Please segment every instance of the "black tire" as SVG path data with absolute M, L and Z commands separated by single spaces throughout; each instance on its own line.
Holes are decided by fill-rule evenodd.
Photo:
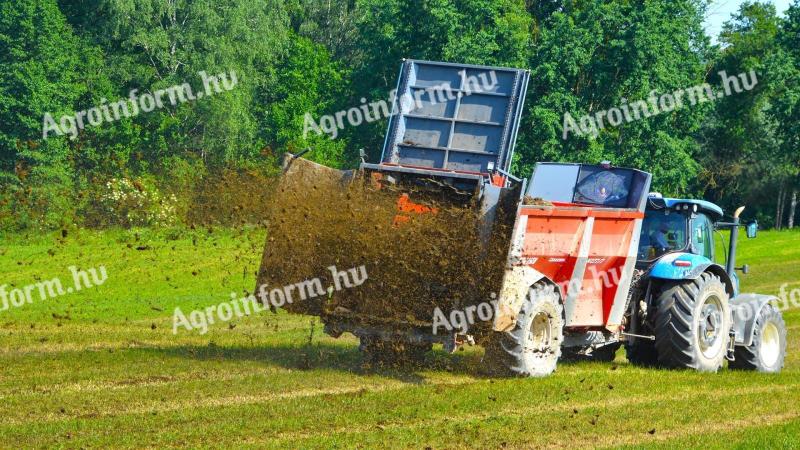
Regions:
M 629 362 L 634 365 L 646 367 L 653 367 L 658 365 L 658 354 L 654 342 L 648 339 L 636 338 L 633 342 L 629 342 L 625 344 L 626 356 Z
M 753 340 L 751 346 L 736 346 L 734 352 L 735 360 L 729 363 L 729 368 L 745 370 L 753 370 L 764 373 L 779 373 L 783 367 L 786 353 L 787 337 L 787 330 L 781 312 L 771 305 L 766 305 L 760 312 L 755 324 Z
M 565 347 L 567 348 L 562 348 L 562 352 L 560 358 L 561 361 L 573 362 L 586 360 L 586 356 L 582 352 L 582 347 Z
M 655 318 L 655 347 L 657 351 L 659 364 L 668 368 L 689 368 L 704 372 L 716 372 L 722 365 L 726 355 L 730 338 L 729 334 L 732 319 L 728 295 L 722 282 L 718 276 L 706 272 L 694 280 L 685 280 L 666 284 L 657 299 L 657 310 Z
M 523 305 L 513 329 L 507 332 L 495 332 L 489 337 L 485 350 L 484 363 L 489 371 L 496 374 L 531 377 L 542 377 L 551 374 L 555 369 L 561 353 L 561 344 L 563 340 L 563 312 L 561 302 L 552 285 L 546 284 L 537 284 L 529 290 L 528 298 Z
M 362 353 L 365 364 L 370 367 L 388 367 L 419 366 L 424 360 L 425 354 L 432 349 L 432 344 L 428 343 L 410 343 L 399 341 L 386 341 L 374 336 L 360 336 L 360 342 L 359 349 Z
M 617 351 L 618 351 L 622 344 L 620 343 L 613 343 L 600 347 L 596 349 L 589 355 L 589 359 L 593 361 L 606 362 L 613 362 L 616 358 Z
M 595 349 L 590 353 L 586 355 L 586 349 L 581 347 L 574 347 L 562 348 L 561 360 L 570 361 L 586 361 L 611 362 L 615 360 L 617 350 L 621 347 L 621 343 L 616 342 Z

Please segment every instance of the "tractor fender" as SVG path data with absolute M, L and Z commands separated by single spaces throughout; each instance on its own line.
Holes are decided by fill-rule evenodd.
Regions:
M 748 293 L 738 295 L 729 301 L 733 318 L 733 330 L 735 333 L 735 345 L 748 346 L 752 345 L 756 321 L 764 307 L 768 304 L 774 301 L 778 301 L 777 297 L 766 295 Z
M 690 253 L 681 252 L 677 252 L 666 255 L 651 266 L 649 273 L 650 278 L 669 280 L 694 280 L 698 278 L 705 272 L 709 272 L 719 277 L 724 284 L 728 293 L 731 297 L 735 296 L 738 289 L 731 278 L 722 266 L 711 261 L 707 258 L 703 256 Z M 672 264 L 679 259 L 683 261 L 688 261 L 691 265 L 687 267 L 679 267 Z
M 500 332 L 509 331 L 515 326 L 518 315 L 528 295 L 530 288 L 546 276 L 531 267 L 526 265 L 519 265 L 507 268 L 504 274 L 500 294 L 495 307 L 495 312 L 493 324 L 493 329 Z

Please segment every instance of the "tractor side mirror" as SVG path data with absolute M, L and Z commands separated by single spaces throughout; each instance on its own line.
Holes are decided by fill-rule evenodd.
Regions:
M 758 229 L 758 225 L 757 221 L 754 220 L 746 225 L 746 234 L 749 239 L 756 238 Z

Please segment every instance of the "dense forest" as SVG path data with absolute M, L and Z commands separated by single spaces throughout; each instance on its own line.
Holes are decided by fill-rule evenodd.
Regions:
M 655 189 L 666 195 L 698 196 L 730 208 L 742 204 L 766 227 L 793 227 L 800 176 L 800 0 L 779 17 L 771 3 L 747 2 L 725 24 L 717 44 L 703 30 L 707 0 L 344 0 L 91 0 L 80 2 L 49 0 L 1 0 L 0 5 L 0 231 L 73 225 L 150 225 L 182 219 L 212 196 L 203 183 L 237 175 L 274 177 L 279 155 L 310 147 L 309 158 L 334 167 L 355 167 L 363 148 L 372 162 L 379 158 L 386 127 L 386 119 L 340 129 L 336 137 L 305 130 L 307 115 L 316 118 L 390 96 L 403 57 L 530 69 L 531 76 L 513 167 L 515 174 L 527 177 L 536 161 L 611 162 L 652 171 Z M 705 84 L 722 91 L 725 75 L 752 74 L 747 90 L 587 133 L 564 134 L 565 114 L 576 119 L 638 100 Z M 131 96 L 169 92 L 188 83 L 193 92 L 202 92 L 210 75 L 218 76 L 225 88 L 192 101 L 168 101 L 136 114 L 110 114 L 110 106 Z M 122 211 L 125 219 L 103 222 L 103 211 Z M 76 127 L 75 117 L 90 122 Z

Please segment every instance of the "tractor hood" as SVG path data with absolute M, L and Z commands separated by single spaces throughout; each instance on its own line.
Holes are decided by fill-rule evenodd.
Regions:
M 725 272 L 725 268 L 704 256 L 686 252 L 673 252 L 663 256 L 650 266 L 649 273 L 649 277 L 654 278 L 668 280 L 689 280 L 698 278 L 704 271 L 710 271 L 720 277 L 726 285 L 727 289 L 732 296 L 738 294 L 739 290 L 739 282 L 738 278 L 734 273 L 732 277 Z

